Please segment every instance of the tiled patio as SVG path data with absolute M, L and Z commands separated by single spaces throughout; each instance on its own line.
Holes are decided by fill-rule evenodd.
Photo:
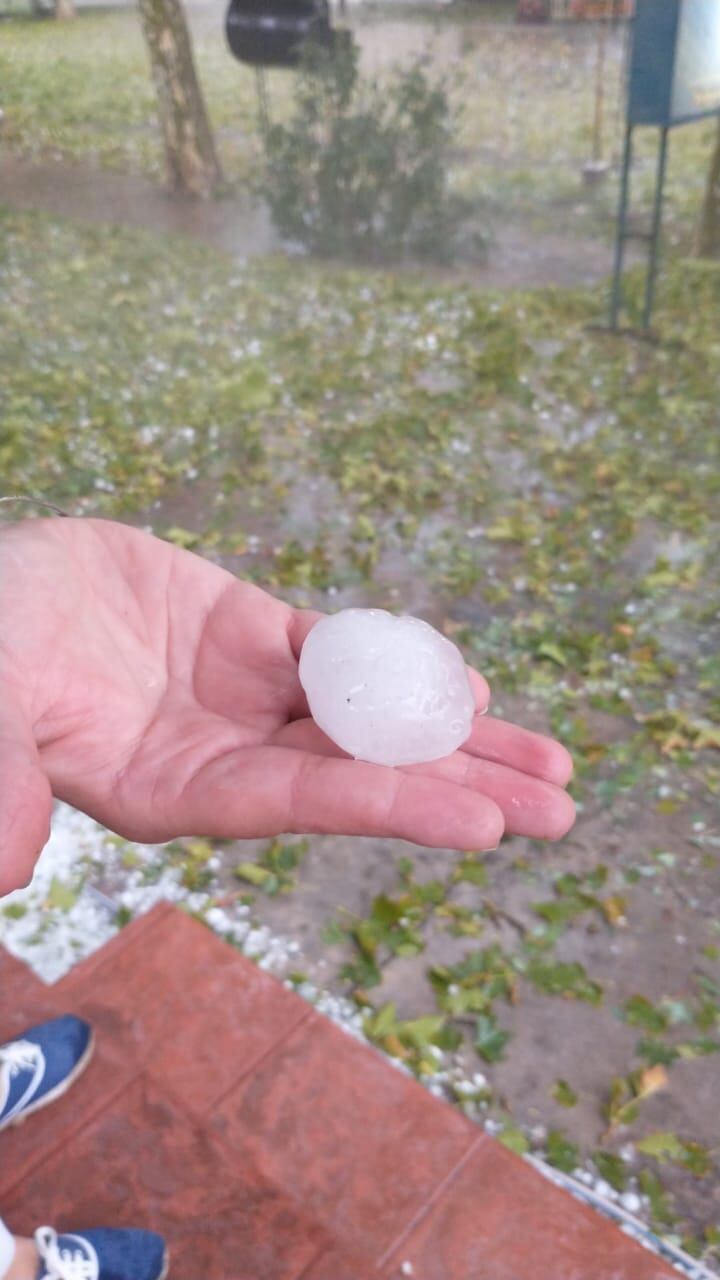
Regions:
M 149 1225 L 169 1239 L 172 1280 L 398 1280 L 410 1274 L 415 1280 L 668 1280 L 678 1274 L 591 1210 L 585 1208 L 369 1048 L 353 1039 L 188 916 L 164 904 L 132 924 L 54 987 L 48 987 L 0 948 L 0 1042 L 21 1033 L 27 1025 L 66 1010 L 85 1016 L 97 1030 L 96 1056 L 78 1085 L 46 1111 L 0 1137 L 0 1212 L 14 1231 L 28 1233 L 43 1221 L 64 1229 L 102 1225 Z

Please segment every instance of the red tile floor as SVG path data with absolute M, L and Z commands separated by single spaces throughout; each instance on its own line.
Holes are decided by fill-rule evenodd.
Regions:
M 409 1274 L 416 1280 L 669 1280 L 676 1272 L 568 1195 L 376 1053 L 352 1038 L 183 913 L 165 903 L 129 926 L 52 988 L 0 948 L 0 1043 L 18 1034 L 29 1024 L 61 1011 L 79 1012 L 96 1028 L 96 1053 L 85 1075 L 62 1100 L 0 1137 L 0 1213 L 18 1234 L 47 1222 L 61 1229 L 99 1225 L 147 1225 L 165 1234 L 171 1247 L 171 1280 L 399 1280 Z

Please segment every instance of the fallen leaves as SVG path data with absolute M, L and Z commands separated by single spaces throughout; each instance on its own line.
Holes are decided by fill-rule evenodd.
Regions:
M 707 721 L 697 720 L 680 710 L 663 710 L 639 717 L 653 741 L 657 742 L 663 755 L 670 756 L 678 756 L 687 751 L 697 752 L 710 748 L 720 751 L 720 728 Z
M 684 1166 L 696 1177 L 705 1177 L 713 1169 L 713 1157 L 711 1152 L 700 1143 L 682 1140 L 674 1133 L 666 1131 L 652 1133 L 634 1143 L 639 1154 L 651 1156 L 661 1164 L 670 1161 Z
M 363 1030 L 367 1037 L 394 1057 L 412 1066 L 419 1076 L 436 1073 L 438 1064 L 435 1050 L 457 1047 L 458 1037 L 448 1025 L 444 1016 L 433 1015 L 407 1020 L 397 1019 L 395 1002 L 388 1002 L 376 1011 L 366 1011 L 363 1020 Z
M 578 1102 L 578 1096 L 566 1080 L 558 1079 L 552 1089 L 551 1095 L 558 1104 L 566 1108 L 572 1108 L 576 1106 Z
M 667 1087 L 668 1077 L 664 1068 L 660 1063 L 631 1072 L 627 1077 L 616 1077 L 612 1083 L 606 1107 L 606 1116 L 609 1122 L 609 1133 L 621 1126 L 629 1125 L 636 1119 L 640 1103 Z
M 247 882 L 272 897 L 278 894 L 291 892 L 297 886 L 295 873 L 310 847 L 310 843 L 306 838 L 290 842 L 276 838 L 267 845 L 256 862 L 242 861 L 234 867 L 234 875 L 239 880 Z

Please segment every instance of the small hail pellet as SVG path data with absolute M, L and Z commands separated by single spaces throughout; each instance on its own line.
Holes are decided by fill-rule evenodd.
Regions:
M 425 621 L 409 616 L 396 616 L 379 609 L 346 609 L 320 620 L 309 632 L 300 654 L 299 675 L 314 721 L 334 743 L 359 760 L 388 765 L 404 765 L 431 761 L 447 756 L 463 744 L 470 735 L 475 705 L 464 661 L 458 648 Z

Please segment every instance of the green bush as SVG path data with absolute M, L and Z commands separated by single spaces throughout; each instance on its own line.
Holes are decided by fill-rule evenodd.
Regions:
M 448 189 L 448 157 L 454 121 L 444 84 L 431 82 L 422 61 L 394 73 L 387 85 L 360 75 L 356 46 L 348 40 L 331 51 L 311 49 L 298 73 L 291 119 L 286 123 L 266 124 L 263 131 L 266 166 L 262 190 L 279 233 L 315 254 L 376 262 L 408 257 L 448 260 L 452 256 L 464 213 L 463 203 Z

